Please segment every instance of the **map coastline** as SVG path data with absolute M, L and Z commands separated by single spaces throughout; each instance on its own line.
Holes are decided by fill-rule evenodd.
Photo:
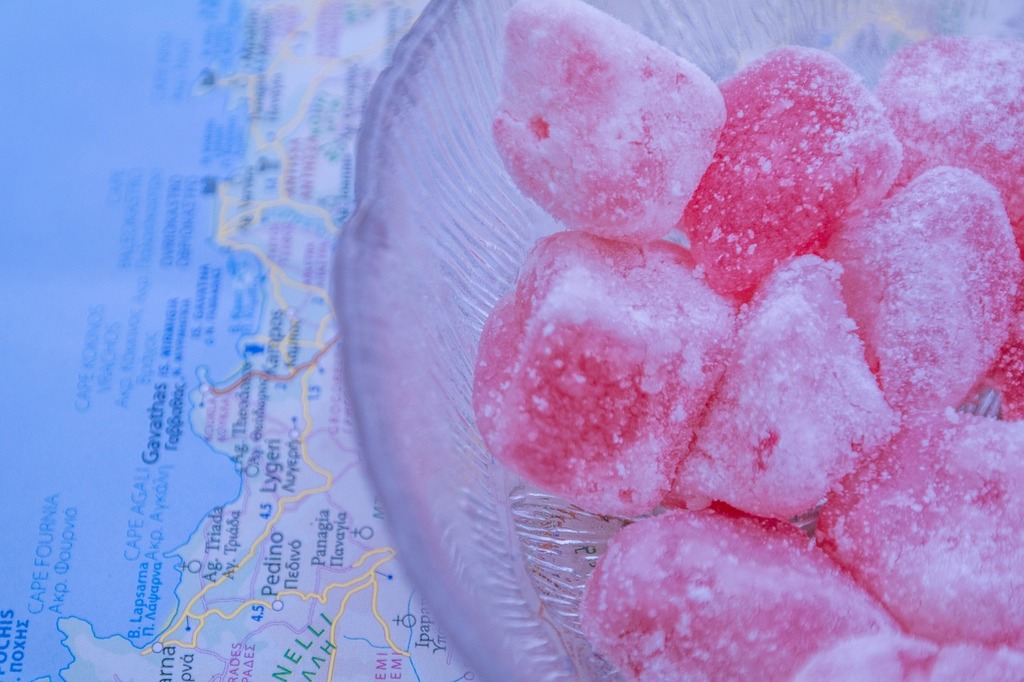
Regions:
M 4 432 L 25 452 L 44 453 L 38 473 L 7 481 L 8 514 L 32 512 L 13 540 L 24 551 L 3 565 L 15 579 L 0 591 L 0 644 L 10 640 L 19 660 L 0 659 L 0 681 L 28 679 L 98 680 L 384 679 L 473 680 L 397 563 L 383 512 L 363 474 L 345 405 L 338 329 L 330 299 L 331 252 L 341 224 L 351 212 L 355 141 L 369 88 L 426 1 L 198 0 L 156 16 L 116 14 L 117 35 L 101 29 L 112 63 L 144 43 L 146 58 L 131 64 L 133 76 L 92 94 L 96 110 L 85 112 L 97 139 L 133 138 L 110 104 L 132 102 L 159 144 L 117 144 L 92 161 L 89 183 L 68 186 L 68 204 L 86 208 L 82 229 L 69 235 L 48 223 L 49 262 L 11 262 L 9 271 L 23 278 L 36 271 L 52 277 L 29 292 L 4 279 L 4 312 L 29 321 L 30 342 L 0 339 L 4 352 L 28 359 L 17 375 L 18 400 L 7 399 L 0 409 L 23 422 L 58 395 L 61 429 Z M 40 34 L 62 35 L 72 46 L 52 53 L 69 61 L 92 36 L 73 30 L 75 17 L 51 27 L 19 0 Z M 54 319 L 78 321 L 51 338 L 53 322 L 32 313 L 46 296 Z

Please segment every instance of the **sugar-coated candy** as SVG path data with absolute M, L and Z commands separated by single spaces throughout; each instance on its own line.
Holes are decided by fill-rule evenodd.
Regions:
M 811 654 L 854 636 L 892 632 L 896 628 L 884 610 L 808 541 L 806 536 L 786 524 L 707 512 L 695 513 L 677 510 L 636 522 L 615 534 L 589 581 L 581 606 L 581 627 L 596 651 L 613 663 L 631 680 L 748 680 L 788 682 Z
M 865 359 L 864 349 L 842 299 L 839 284 L 840 267 L 814 256 L 802 256 L 779 268 L 764 283 L 740 315 L 736 341 L 721 382 L 716 389 L 694 443 L 680 469 L 673 496 L 692 508 L 703 506 L 707 500 L 719 500 L 751 514 L 784 519 L 813 508 L 845 476 L 853 471 L 861 454 L 873 452 L 895 434 L 898 418 L 886 402 Z
M 998 390 L 1001 398 L 1000 415 L 1003 419 L 1017 421 L 1024 420 L 1024 335 L 1011 332 L 1011 336 L 1001 349 L 992 369 L 987 383 Z
M 882 72 L 876 92 L 897 135 L 904 147 L 904 158 L 897 184 L 904 185 L 929 168 L 943 165 L 967 168 L 983 176 L 1000 191 L 1019 244 L 1024 244 L 1024 43 L 1017 40 L 973 37 L 936 37 L 905 48 L 894 54 Z
M 985 379 L 975 387 L 979 391 L 985 389 L 995 389 L 1000 397 L 999 416 L 1004 419 L 1015 421 L 1024 420 L 1024 287 L 1018 287 L 1017 294 L 1013 306 L 1013 311 L 1007 339 L 999 351 Z
M 824 550 L 882 602 L 908 632 L 941 643 L 971 643 L 988 646 L 1024 647 L 1024 502 L 1024 423 L 999 421 L 955 412 L 950 408 L 938 415 L 924 414 L 914 418 L 874 462 L 858 470 L 824 506 L 818 519 L 818 539 Z
M 473 394 L 477 424 L 492 455 L 537 485 L 594 512 L 634 515 L 648 511 L 661 500 L 714 381 L 719 377 L 736 320 L 733 307 L 694 276 L 692 262 L 683 248 L 665 241 L 639 245 L 611 241 L 580 232 L 562 232 L 540 240 L 528 256 L 515 291 L 501 301 L 485 325 L 479 347 Z
M 932 669 L 929 682 L 1021 682 L 1024 678 L 1024 653 L 1006 648 L 991 649 L 961 644 L 941 648 Z
M 888 190 L 900 167 L 902 151 L 878 102 L 856 74 L 831 55 L 807 48 L 787 47 L 770 52 L 721 84 L 728 114 L 714 158 L 686 210 L 682 226 L 691 238 L 693 255 L 716 291 L 744 296 L 780 262 L 824 244 L 842 219 L 877 202 Z
M 930 671 L 940 648 L 934 643 L 896 633 L 851 638 L 819 652 L 807 661 L 791 682 L 931 682 Z
M 906 412 L 959 405 L 990 366 L 1007 337 L 1022 264 L 1000 197 L 991 185 L 972 171 L 940 166 L 924 173 L 877 207 L 847 222 L 828 245 L 828 255 L 843 264 L 842 286 L 851 317 L 856 321 L 866 342 L 868 358 L 891 405 Z
M 726 113 L 718 87 L 696 67 L 621 22 L 579 0 L 521 0 L 509 12 L 505 38 L 505 58 L 499 108 L 492 127 L 500 157 L 519 189 L 569 228 L 586 230 L 605 237 L 641 242 L 663 238 L 674 227 L 712 157 Z
M 1019 682 L 1024 679 L 1024 654 L 1004 648 L 995 649 L 969 645 L 952 645 L 941 647 L 931 642 L 898 634 L 884 634 L 853 638 L 813 656 L 794 678 L 793 682 L 975 682 Z

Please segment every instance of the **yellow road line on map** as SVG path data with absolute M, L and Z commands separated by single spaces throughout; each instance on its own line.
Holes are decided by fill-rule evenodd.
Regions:
M 387 622 L 380 613 L 378 606 L 379 589 L 380 585 L 379 579 L 375 578 L 373 585 L 373 591 L 371 601 L 371 605 L 374 618 L 380 625 L 385 635 L 385 640 L 392 650 L 408 657 L 412 657 L 409 652 L 398 647 L 392 639 L 390 629 Z
M 203 586 L 189 601 L 182 613 L 164 633 L 172 633 L 180 629 L 189 617 L 200 619 L 199 615 L 193 614 L 193 610 L 196 605 L 208 592 L 221 584 L 230 577 L 225 574 L 216 580 Z M 271 534 L 273 526 L 279 521 L 283 508 L 279 500 L 279 505 L 273 517 L 269 519 L 264 530 L 253 542 L 248 553 L 236 564 L 234 574 L 255 557 L 257 547 Z M 186 647 L 196 647 L 195 643 L 189 644 L 176 640 L 160 641 L 165 646 L 176 643 Z M 197 641 L 198 631 L 193 637 L 193 641 Z
M 328 211 L 317 205 L 301 202 L 290 195 L 287 188 L 287 182 L 290 172 L 290 167 L 294 162 L 285 149 L 282 139 L 278 138 L 262 147 L 260 150 L 272 148 L 280 159 L 281 169 L 277 179 L 277 192 L 281 197 L 273 202 L 289 206 L 298 211 L 313 210 L 324 222 L 325 229 L 332 236 L 338 234 L 338 228 L 335 224 L 334 218 Z
M 367 569 L 363 574 L 342 583 L 329 583 L 322 592 L 306 592 L 299 590 L 283 590 L 277 593 L 278 599 L 285 597 L 295 597 L 303 601 L 317 601 L 325 606 L 331 592 L 353 586 L 361 582 L 372 580 L 375 573 L 379 568 L 393 559 L 396 551 L 390 547 L 383 547 L 366 552 L 351 568 L 357 568 L 367 559 L 378 554 L 386 554 Z M 227 621 L 236 617 L 248 606 L 262 605 L 273 609 L 273 602 L 261 599 L 252 599 L 245 602 L 230 614 L 226 614 L 216 607 L 212 607 L 204 613 L 203 617 L 209 614 L 218 615 Z
M 322 318 L 316 335 L 316 341 L 320 344 L 324 343 L 324 339 L 328 331 L 334 331 L 333 324 L 335 320 L 333 308 L 331 308 L 330 312 Z M 341 334 L 335 334 L 336 336 Z
M 234 240 L 230 236 L 239 232 L 242 228 L 236 227 L 230 230 L 222 226 L 217 233 L 216 240 L 219 245 L 251 252 L 261 261 L 270 273 L 280 279 L 279 284 L 285 284 L 294 289 L 329 300 L 329 295 L 324 288 L 298 281 L 284 270 L 284 268 L 275 262 L 256 244 Z M 232 218 L 230 222 L 238 222 L 250 214 L 254 216 L 252 220 L 256 222 L 262 219 L 262 212 L 266 209 L 291 204 L 300 205 L 290 199 L 286 201 L 262 202 L 260 206 Z M 315 207 L 325 214 L 321 216 L 315 216 L 324 220 L 326 229 L 337 231 L 332 226 L 333 218 L 325 211 L 319 207 Z M 282 309 L 288 307 L 282 302 L 283 294 L 279 291 L 275 291 L 278 302 Z
M 257 547 L 271 534 L 274 527 L 280 520 L 286 502 L 283 498 L 278 500 L 277 508 L 273 516 L 269 519 L 263 531 L 254 541 L 247 554 L 235 565 L 235 569 L 232 575 L 237 572 L 255 557 Z M 178 630 L 190 616 L 197 619 L 201 616 L 193 614 L 193 608 L 208 592 L 229 579 L 229 575 L 225 574 L 216 580 L 206 585 L 194 595 L 178 618 L 166 632 L 173 632 Z M 323 490 L 315 489 L 298 494 L 295 498 L 301 499 L 308 495 L 312 495 Z
M 244 373 L 227 385 L 222 387 L 211 385 L 210 390 L 212 394 L 223 395 L 229 393 L 253 378 L 261 378 L 268 381 L 281 382 L 288 382 L 294 380 L 300 373 L 305 372 L 315 367 L 324 354 L 335 344 L 340 340 L 340 336 L 336 336 L 325 343 L 318 344 L 318 351 L 311 359 L 297 365 L 286 375 L 274 375 L 255 370 Z
M 225 235 L 218 235 L 217 243 L 227 247 L 250 252 L 258 258 L 267 269 L 269 274 L 278 278 L 277 285 L 286 285 L 290 288 L 313 296 L 317 296 L 326 300 L 330 300 L 329 294 L 324 288 L 298 281 L 286 272 L 284 268 L 269 258 L 263 250 L 257 245 L 244 242 L 238 242 Z M 279 302 L 282 310 L 286 310 L 289 306 L 283 302 L 283 293 L 282 298 Z
M 304 427 L 300 437 L 302 455 L 303 459 L 310 468 L 324 476 L 331 484 L 327 487 L 328 491 L 333 484 L 334 478 L 332 474 L 315 462 L 309 452 L 308 443 L 308 437 L 311 433 L 313 428 L 313 421 L 310 411 L 310 406 L 308 398 L 309 380 L 315 367 L 311 366 L 303 375 L 300 385 L 301 386 L 300 395 L 302 395 L 302 417 L 304 421 Z
M 253 207 L 234 215 L 229 218 L 225 215 L 220 216 L 218 229 L 221 234 L 232 234 L 241 230 L 241 225 L 235 225 L 250 217 L 250 224 L 258 224 L 262 218 L 263 212 L 268 209 L 284 207 L 289 208 L 303 216 L 324 220 L 326 228 L 330 226 L 334 218 L 327 210 L 316 204 L 304 203 L 289 196 L 282 191 L 283 196 L 275 199 L 262 199 L 255 202 Z M 236 206 L 242 202 L 224 189 L 224 195 L 221 200 L 225 202 L 229 201 Z M 287 157 L 281 163 L 287 163 Z M 286 174 L 282 172 L 282 177 Z
M 277 594 L 279 600 L 285 597 L 296 597 L 303 601 L 315 600 L 326 606 L 332 591 L 353 587 L 344 599 L 345 603 L 351 595 L 377 583 L 376 572 L 380 567 L 394 558 L 395 552 L 393 548 L 385 547 L 366 552 L 351 568 L 358 568 L 370 557 L 380 554 L 386 555 L 376 561 L 361 575 L 342 583 L 330 583 L 321 593 L 305 592 L 298 590 L 283 590 Z M 226 612 L 217 607 L 211 607 L 201 614 L 192 617 L 197 621 L 190 643 L 183 640 L 169 640 L 162 642 L 163 646 L 180 646 L 186 648 L 193 648 L 197 646 L 200 631 L 205 627 L 207 619 L 215 615 L 223 620 L 228 621 L 235 619 L 248 608 L 259 605 L 273 610 L 273 602 L 262 599 L 251 599 L 245 601 L 233 611 Z M 393 647 L 389 632 L 386 628 L 386 638 Z
M 301 33 L 313 30 L 315 22 L 324 3 L 324 0 L 318 0 L 305 19 L 301 24 L 281 38 L 279 50 L 263 70 L 264 75 L 272 73 L 280 61 L 288 57 L 297 60 L 315 60 L 317 57 L 297 57 L 289 45 Z M 254 140 L 260 141 L 264 140 L 258 121 L 254 119 L 251 126 L 251 132 Z M 253 98 L 253 93 L 247 88 L 247 95 Z
M 338 231 L 331 215 L 319 206 L 301 203 L 288 196 L 281 184 L 291 161 L 280 141 L 300 126 L 307 115 L 310 103 L 328 74 L 328 70 L 378 49 L 387 43 L 385 39 L 362 50 L 328 61 L 319 68 L 302 97 L 296 116 L 278 129 L 273 142 L 269 143 L 264 139 L 259 120 L 251 121 L 251 135 L 259 151 L 275 145 L 281 158 L 282 172 L 278 180 L 278 190 L 282 198 L 273 202 L 261 202 L 252 212 L 252 221 L 256 221 L 267 207 L 284 204 L 303 214 L 314 213 L 323 220 L 330 233 Z M 248 211 L 229 217 L 229 212 L 241 203 L 228 193 L 225 184 L 220 184 L 217 194 L 221 204 L 218 219 L 217 241 L 227 247 L 254 252 L 271 274 L 275 297 L 282 310 L 289 308 L 280 287 L 285 285 L 331 300 L 323 289 L 295 281 L 255 245 L 234 242 L 229 236 L 240 229 L 239 223 L 248 215 Z M 289 498 L 278 498 L 275 512 L 243 558 L 235 566 L 231 576 L 253 559 L 259 546 L 265 541 L 281 518 L 287 506 L 319 493 L 329 491 L 334 485 L 334 476 L 313 461 L 309 453 L 307 440 L 313 428 L 308 395 L 309 381 L 316 364 L 311 362 L 301 378 L 304 428 L 301 438 L 304 462 L 326 479 L 323 485 L 303 491 Z M 376 568 L 395 557 L 394 548 L 386 547 L 365 553 L 352 567 L 358 567 L 371 556 L 382 553 L 386 555 L 358 578 L 342 583 L 331 584 L 321 593 L 304 593 L 297 591 L 284 591 L 278 595 L 297 596 L 304 600 L 315 599 L 326 605 L 329 591 L 359 585 L 345 594 L 331 629 L 332 640 L 336 635 L 336 624 L 345 611 L 350 597 L 368 587 L 372 588 L 371 604 L 374 616 L 383 629 L 387 643 L 399 654 L 410 656 L 393 642 L 389 627 L 378 611 L 379 580 L 375 577 Z M 190 616 L 198 621 L 190 644 L 176 639 L 158 640 L 163 646 L 174 645 L 194 648 L 207 619 L 214 614 L 227 619 L 235 618 L 248 606 L 267 603 L 263 600 L 249 600 L 230 615 L 213 606 L 197 617 L 191 612 L 204 596 L 228 579 L 226 574 L 203 587 L 189 601 L 181 613 L 164 631 L 165 635 L 177 632 Z M 313 60 L 296 56 L 289 44 L 303 28 L 312 25 L 322 4 L 320 0 L 300 27 L 285 36 L 281 48 L 264 71 L 264 78 L 285 58 Z M 256 75 L 240 74 L 217 82 L 222 85 L 236 84 L 243 87 L 250 102 L 255 101 Z M 320 321 L 317 338 L 321 340 L 333 317 L 333 310 Z M 330 658 L 330 674 L 333 678 L 336 648 Z
M 268 521 L 262 533 L 255 539 L 246 555 L 235 566 L 235 573 L 255 557 L 256 549 L 271 533 L 273 528 L 280 520 L 286 506 L 321 492 L 327 492 L 333 487 L 334 477 L 328 472 L 312 462 L 309 458 L 306 440 L 312 428 L 312 421 L 309 417 L 308 385 L 307 379 L 315 365 L 311 365 L 304 373 L 302 387 L 303 412 L 306 425 L 300 438 L 303 450 L 303 457 L 312 468 L 326 478 L 325 483 L 321 486 L 303 491 L 291 497 L 278 499 L 275 513 Z M 188 603 L 182 613 L 165 632 L 173 632 L 179 629 L 188 617 L 197 617 L 192 614 L 193 608 L 204 595 L 225 581 L 230 577 L 226 574 L 204 586 Z
M 301 126 L 309 112 L 308 109 L 322 82 L 332 74 L 326 73 L 337 68 L 342 61 L 337 58 L 330 58 L 319 68 L 315 76 L 310 80 L 309 85 L 304 92 L 295 115 L 292 119 L 280 125 L 277 130 L 274 141 L 267 143 L 262 147 L 282 144 L 282 140 Z M 267 74 L 271 73 L 268 68 Z
M 379 612 L 378 602 L 379 584 L 375 574 L 380 566 L 394 558 L 396 552 L 390 546 L 365 552 L 350 568 L 358 568 L 371 557 L 380 554 L 386 555 L 371 566 L 360 576 L 344 583 L 332 583 L 321 593 L 309 593 L 296 590 L 280 591 L 279 596 L 295 596 L 305 600 L 315 599 L 326 605 L 329 593 L 336 589 L 342 589 L 367 580 L 367 584 L 351 591 L 344 597 L 341 608 L 335 619 L 334 624 L 344 612 L 349 598 L 355 593 L 372 585 L 371 608 L 375 619 L 381 626 L 388 644 L 395 652 L 407 656 L 411 655 L 395 645 L 388 625 Z M 248 553 L 234 566 L 234 574 L 255 557 L 256 549 L 270 534 L 273 528 L 280 520 L 286 506 L 333 487 L 334 476 L 313 461 L 309 454 L 307 441 L 313 422 L 309 415 L 308 381 L 316 364 L 311 363 L 303 374 L 302 384 L 304 429 L 300 437 L 304 459 L 311 468 L 325 477 L 325 483 L 317 488 L 308 489 L 289 498 L 278 499 L 276 512 L 268 521 L 264 530 L 253 542 Z M 234 619 L 248 606 L 259 604 L 273 607 L 266 600 L 249 600 L 229 614 L 214 606 L 199 614 L 192 613 L 197 602 L 211 590 L 223 583 L 230 577 L 226 574 L 207 585 L 192 598 L 181 615 L 165 632 L 169 633 L 177 631 L 188 617 L 193 617 L 197 621 L 190 643 L 178 638 L 161 641 L 162 646 L 178 645 L 187 648 L 197 647 L 199 635 L 209 617 L 215 614 L 226 620 Z M 327 328 L 326 321 L 321 321 L 320 334 Z M 334 656 L 332 652 L 331 665 L 333 671 Z M 334 630 L 336 626 L 332 625 L 332 642 Z
M 293 202 L 297 205 L 304 205 L 289 194 L 287 187 L 287 180 L 293 160 L 284 150 L 278 152 L 281 159 L 281 172 L 277 181 L 277 191 L 283 198 L 279 201 L 286 202 Z M 324 215 L 324 226 L 329 235 L 336 236 L 339 232 L 339 228 L 334 217 L 321 207 L 317 206 L 315 208 L 320 209 Z M 309 204 L 305 204 L 305 206 L 314 206 Z
M 294 117 L 289 121 L 277 127 L 273 141 L 268 141 L 262 131 L 262 126 L 259 120 L 255 119 L 251 122 L 250 134 L 258 146 L 259 152 L 273 147 L 281 157 L 282 171 L 278 179 L 278 191 L 283 197 L 290 198 L 286 190 L 285 184 L 291 160 L 283 146 L 283 140 L 300 127 L 307 118 L 309 107 L 324 80 L 331 76 L 332 71 L 340 71 L 341 66 L 347 62 L 354 62 L 365 56 L 378 52 L 381 48 L 387 45 L 387 37 L 360 50 L 329 59 L 319 68 L 303 95 Z M 303 24 L 282 38 L 280 50 L 263 71 L 264 79 L 280 67 L 277 65 L 287 57 L 295 61 L 317 61 L 325 59 L 321 57 L 297 57 L 289 44 L 315 20 L 321 3 L 317 7 Z M 257 79 L 252 75 L 246 85 L 247 96 L 252 102 L 256 97 Z M 336 234 L 338 229 L 331 218 L 326 221 L 327 229 Z M 413 22 L 408 22 L 400 31 L 404 33 L 410 28 Z
M 297 347 L 305 349 L 313 348 L 318 349 L 322 347 L 322 343 L 318 340 L 298 339 L 293 342 Z M 303 363 L 297 363 L 298 364 L 293 366 L 301 365 Z
M 333 310 L 322 318 L 313 341 L 303 340 L 297 344 L 304 348 L 313 348 L 318 349 L 309 360 L 297 364 L 291 368 L 289 374 L 283 375 L 273 375 L 257 370 L 252 370 L 242 373 L 243 364 L 231 376 L 237 377 L 225 386 L 219 386 L 206 379 L 211 393 L 218 395 L 224 395 L 238 388 L 242 383 L 255 377 L 277 382 L 289 382 L 297 378 L 299 374 L 316 366 L 319 361 L 328 350 L 340 340 L 340 335 L 336 334 L 330 339 L 324 340 L 327 331 L 335 331 L 332 324 L 334 318 Z M 267 345 L 274 343 L 268 336 L 260 335 L 255 335 L 247 338 L 253 341 Z M 310 432 L 306 431 L 303 435 L 304 438 Z
M 257 257 L 265 266 L 271 279 L 272 289 L 272 294 L 280 310 L 286 310 L 290 307 L 281 290 L 281 277 L 286 277 L 278 265 L 269 260 L 262 251 L 255 245 L 234 242 L 229 239 L 218 238 L 217 242 L 223 246 L 240 251 L 246 251 L 251 253 Z
M 375 618 L 382 627 L 386 641 L 393 651 L 406 657 L 412 657 L 409 652 L 398 647 L 392 639 L 390 629 L 385 620 L 381 617 L 377 606 L 379 587 L 379 579 L 373 578 L 370 584 L 372 590 L 371 597 L 371 607 Z M 347 607 L 347 600 L 359 590 L 352 590 L 344 598 L 332 622 L 330 630 L 330 642 L 337 642 L 337 627 Z M 336 661 L 336 655 L 339 649 L 335 648 L 330 654 L 328 666 L 328 680 L 333 680 Z
M 282 40 L 282 50 L 286 48 L 289 41 L 298 34 L 312 30 L 315 26 L 316 22 L 319 18 L 320 12 L 325 4 L 325 0 L 317 0 L 311 9 L 308 16 L 305 21 L 288 34 Z

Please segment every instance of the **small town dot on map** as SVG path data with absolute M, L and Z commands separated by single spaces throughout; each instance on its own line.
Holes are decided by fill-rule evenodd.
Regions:
M 152 646 L 152 649 L 154 653 L 161 653 L 163 649 L 163 645 L 159 642 L 155 642 Z
M 282 601 L 280 600 L 275 600 L 272 604 L 272 606 L 273 610 L 277 611 L 281 611 L 283 609 L 284 605 Z

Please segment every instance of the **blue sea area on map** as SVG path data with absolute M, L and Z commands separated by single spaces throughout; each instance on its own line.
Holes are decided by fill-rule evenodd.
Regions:
M 245 18 L 237 1 L 217 0 L 145 2 L 16 0 L 0 3 L 0 318 L 0 379 L 0 539 L 0 618 L 16 624 L 21 659 L 0 661 L 0 682 L 57 674 L 72 659 L 56 626 L 58 617 L 75 616 L 89 621 L 98 636 L 122 635 L 139 648 L 154 640 L 177 608 L 174 591 L 181 573 L 172 551 L 186 542 L 210 509 L 237 496 L 241 482 L 233 464 L 192 432 L 189 419 L 201 367 L 237 369 L 244 336 L 257 327 L 261 305 L 237 305 L 260 297 L 262 266 L 253 257 L 227 251 L 214 242 L 218 211 L 217 184 L 240 170 L 249 126 L 243 100 L 211 85 L 217 74 L 237 72 Z

